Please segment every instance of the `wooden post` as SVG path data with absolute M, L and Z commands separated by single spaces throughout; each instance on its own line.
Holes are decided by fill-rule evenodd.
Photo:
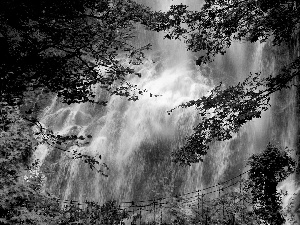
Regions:
M 160 201 L 160 213 L 161 211 L 160 220 L 160 224 L 162 224 L 162 208 L 161 199 Z
M 221 194 L 220 193 L 222 192 L 220 191 L 224 189 L 222 188 L 223 189 L 219 188 L 219 199 L 222 203 L 223 204 L 223 202 L 221 198 Z M 223 205 L 222 215 L 222 220 L 224 224 L 224 207 Z
M 155 212 L 156 214 L 155 209 L 156 211 L 155 206 L 155 201 L 153 202 L 154 212 L 154 224 L 156 221 L 156 217 Z
M 202 218 L 204 221 L 204 195 L 202 192 Z
M 224 205 L 224 201 L 222 201 L 222 205 L 223 209 L 222 208 L 223 220 L 223 224 L 224 222 L 225 212 Z
M 142 219 L 141 212 L 141 206 L 139 209 L 140 221 L 140 225 L 141 225 L 141 217 Z
M 243 206 L 242 211 L 242 221 L 244 221 L 244 207 L 245 209 L 244 205 L 245 207 L 244 202 L 244 196 L 242 194 L 242 175 L 240 175 L 240 194 L 242 198 L 242 202 Z
M 199 189 L 197 192 L 197 201 L 198 205 L 197 203 L 198 212 L 200 212 L 200 202 L 199 193 Z
M 135 208 L 134 203 L 134 201 L 132 201 L 133 214 L 133 217 L 135 212 L 134 210 L 134 206 Z

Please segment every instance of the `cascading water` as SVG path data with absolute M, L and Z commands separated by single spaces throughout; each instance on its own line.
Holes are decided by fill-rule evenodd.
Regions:
M 132 78 L 130 82 L 138 85 L 139 88 L 149 90 L 137 102 L 130 102 L 123 98 L 116 96 L 109 97 L 109 101 L 106 107 L 97 106 L 87 103 L 83 104 L 61 105 L 55 97 L 51 105 L 46 108 L 40 122 L 58 134 L 69 134 L 86 135 L 91 134 L 93 138 L 88 146 L 80 148 L 80 151 L 93 156 L 100 155 L 109 168 L 107 178 L 91 170 L 86 164 L 79 160 L 72 160 L 65 154 L 48 146 L 41 145 L 36 153 L 37 157 L 41 159 L 43 166 L 48 167 L 53 173 L 47 175 L 46 189 L 64 199 L 84 201 L 91 200 L 101 203 L 111 199 L 121 201 L 137 201 L 155 198 L 178 195 L 213 185 L 238 175 L 244 171 L 247 158 L 252 154 L 263 150 L 269 142 L 276 141 L 280 146 L 294 148 L 296 143 L 296 131 L 297 127 L 295 111 L 295 96 L 292 91 L 286 93 L 285 98 L 292 100 L 278 109 L 273 107 L 268 111 L 263 113 L 262 118 L 247 123 L 232 140 L 214 144 L 203 163 L 196 164 L 188 168 L 183 168 L 170 162 L 170 153 L 182 145 L 185 136 L 191 133 L 193 127 L 197 122 L 197 112 L 193 109 L 177 109 L 169 116 L 166 111 L 186 101 L 198 98 L 206 94 L 216 83 L 224 78 L 217 75 L 217 71 L 227 75 L 226 79 L 236 82 L 242 81 L 250 72 L 262 72 L 262 76 L 273 73 L 275 60 L 263 60 L 263 44 L 250 45 L 234 43 L 224 57 L 217 56 L 214 64 L 204 69 L 194 69 L 192 55 L 186 51 L 184 44 L 178 41 L 163 41 L 161 34 L 151 34 L 158 42 L 157 47 L 148 55 L 149 61 L 135 68 L 142 74 L 142 78 Z M 291 176 L 286 182 L 281 184 L 281 188 L 293 192 L 296 188 Z M 155 9 L 164 10 L 168 9 L 169 5 L 179 3 L 171 1 L 152 5 Z M 287 126 L 281 127 L 278 115 L 287 119 Z M 98 98 L 107 98 L 104 92 L 97 90 Z M 271 104 L 277 104 L 274 96 Z M 151 93 L 161 95 L 154 98 Z M 276 114 L 275 110 L 282 110 Z

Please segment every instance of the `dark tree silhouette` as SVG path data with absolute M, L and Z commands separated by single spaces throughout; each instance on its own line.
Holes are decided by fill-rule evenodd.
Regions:
M 230 1 L 216 0 L 206 0 L 200 11 L 191 11 L 184 5 L 180 5 L 172 6 L 170 10 L 164 15 L 166 20 L 161 19 L 163 24 L 157 29 L 167 31 L 166 38 L 173 39 L 183 39 L 187 44 L 189 50 L 203 53 L 195 63 L 199 65 L 211 61 L 216 54 L 224 54 L 233 41 L 244 41 L 255 42 L 259 40 L 262 42 L 271 37 L 273 45 L 279 45 L 284 42 L 289 42 L 294 35 L 298 28 L 300 20 L 299 14 L 300 6 L 294 2 L 290 5 L 284 1 L 250 0 L 245 0 L 241 1 L 237 0 Z M 251 75 L 244 81 L 236 85 L 225 88 L 221 84 L 214 88 L 209 96 L 205 96 L 200 99 L 187 102 L 178 106 L 183 108 L 195 106 L 202 118 L 194 128 L 194 132 L 186 140 L 184 146 L 173 153 L 173 157 L 174 161 L 186 165 L 203 161 L 203 157 L 209 149 L 209 144 L 213 141 L 222 141 L 231 139 L 233 134 L 237 132 L 246 122 L 261 116 L 261 112 L 266 110 L 270 107 L 269 102 L 271 94 L 282 89 L 291 87 L 290 81 L 299 75 L 300 61 L 299 57 L 281 70 L 278 75 L 269 77 L 265 79 L 260 79 L 259 74 Z M 175 109 L 171 109 L 168 113 L 172 112 Z
M 137 47 L 133 45 L 135 24 L 141 24 L 154 31 L 167 31 L 166 38 L 184 38 L 191 51 L 204 51 L 204 55 L 198 59 L 197 64 L 209 61 L 218 53 L 224 54 L 233 40 L 262 41 L 273 35 L 273 43 L 278 44 L 291 38 L 299 23 L 299 6 L 291 8 L 283 1 L 251 0 L 237 1 L 207 0 L 199 12 L 188 11 L 185 5 L 172 6 L 168 12 L 155 12 L 130 0 L 122 0 L 34 1 L 3 0 L 0 9 L 0 45 L 1 49 L 0 66 L 0 134 L 1 172 L 0 183 L 1 189 L 0 224 L 33 224 L 37 223 L 52 224 L 68 224 L 69 222 L 88 223 L 84 213 L 76 214 L 78 210 L 73 208 L 61 213 L 54 197 L 42 195 L 42 182 L 39 176 L 30 183 L 21 183 L 20 179 L 37 145 L 32 135 L 31 126 L 35 125 L 40 128 L 36 134 L 42 135 L 42 141 L 56 145 L 73 142 L 91 137 L 58 136 L 40 126 L 36 116 L 30 107 L 22 113 L 25 105 L 39 94 L 56 93 L 65 104 L 89 102 L 105 106 L 106 102 L 97 100 L 93 91 L 93 86 L 98 85 L 110 94 L 124 96 L 129 100 L 135 101 L 146 90 L 141 90 L 126 81 L 127 76 L 140 76 L 130 65 L 124 64 L 120 58 L 126 55 L 133 66 L 143 62 L 144 53 L 150 46 Z M 208 144 L 214 140 L 227 140 L 247 121 L 259 117 L 262 111 L 267 109 L 270 94 L 289 86 L 289 81 L 299 75 L 299 58 L 281 71 L 278 76 L 260 80 L 256 74 L 235 86 L 223 90 L 221 84 L 212 91 L 210 96 L 183 104 L 179 107 L 196 106 L 202 116 L 202 120 L 195 128 L 194 134 L 188 138 L 186 146 L 174 153 L 175 161 L 188 165 L 201 160 L 209 148 Z M 127 215 L 120 215 L 115 203 L 108 203 L 100 210 L 104 216 L 102 222 L 110 224 L 116 224 Z M 263 208 L 273 213 L 278 220 L 283 221 L 278 212 L 278 202 L 273 195 L 269 198 L 275 209 Z M 93 168 L 100 162 L 96 159 L 76 153 L 73 158 L 82 158 Z M 92 210 L 91 220 L 98 220 L 100 211 Z M 272 170 L 282 175 L 280 179 L 286 175 L 277 167 Z M 269 182 L 278 182 L 276 174 Z
M 149 45 L 139 48 L 133 46 L 132 42 L 134 35 L 135 24 L 141 23 L 153 13 L 148 9 L 132 1 L 112 1 L 102 0 L 98 1 L 86 0 L 74 1 L 29 1 L 2 1 L 0 12 L 0 27 L 1 45 L 4 50 L 0 64 L 1 78 L 1 97 L 10 101 L 14 95 L 20 97 L 26 91 L 36 90 L 42 87 L 44 92 L 55 92 L 65 103 L 88 102 L 95 102 L 92 86 L 97 84 L 110 93 L 128 97 L 129 100 L 136 100 L 135 94 L 131 94 L 133 87 L 125 83 L 125 77 L 132 74 L 140 76 L 131 68 L 123 64 L 118 57 L 122 54 L 127 54 L 136 63 L 141 62 L 143 58 L 143 51 L 149 49 Z M 122 84 L 116 87 L 115 83 Z M 96 102 L 102 104 L 106 102 Z
M 137 95 L 145 92 L 125 81 L 127 76 L 141 76 L 132 69 L 131 65 L 142 63 L 144 57 L 143 52 L 150 48 L 149 44 L 139 48 L 134 45 L 136 24 L 156 23 L 149 19 L 153 13 L 149 8 L 140 5 L 133 1 L 88 0 L 70 1 L 27 1 L 3 0 L 0 6 L 0 44 L 1 48 L 0 67 L 0 164 L 1 168 L 0 187 L 0 224 L 69 224 L 75 218 L 70 219 L 70 213 L 62 212 L 56 199 L 43 193 L 41 177 L 37 176 L 28 183 L 23 181 L 23 176 L 32 159 L 32 155 L 39 141 L 55 145 L 55 147 L 66 151 L 60 145 L 76 144 L 92 137 L 62 136 L 54 135 L 51 131 L 42 127 L 38 121 L 36 109 L 44 107 L 35 102 L 38 95 L 45 101 L 50 99 L 48 95 L 57 94 L 62 102 L 67 104 L 85 102 L 97 103 L 104 106 L 107 102 L 96 99 L 93 90 L 93 86 L 98 85 L 109 94 L 123 96 L 130 100 L 138 100 Z M 108 224 L 117 224 L 123 216 L 117 215 L 115 204 L 105 205 L 101 215 L 105 216 L 105 211 L 115 210 L 113 214 L 109 213 L 102 222 Z M 99 160 L 76 152 L 73 158 L 81 158 L 93 168 L 99 164 Z M 41 140 L 35 139 L 31 128 L 34 124 L 38 129 L 34 135 L 39 135 Z M 129 63 L 125 64 L 121 60 L 124 56 L 128 58 Z
M 296 163 L 287 153 L 287 151 L 280 150 L 275 145 L 268 144 L 267 148 L 261 153 L 255 154 L 249 158 L 248 163 L 251 167 L 248 173 L 249 177 L 249 182 L 247 186 L 251 192 L 252 198 L 252 204 L 254 209 L 254 213 L 267 224 L 272 224 L 277 225 L 284 224 L 285 220 L 283 216 L 280 211 L 282 208 L 282 199 L 281 194 L 277 192 L 276 188 L 279 182 L 283 181 L 288 176 L 295 171 L 295 167 Z
M 186 43 L 189 50 L 202 53 L 196 63 L 199 65 L 206 62 L 211 61 L 216 54 L 224 54 L 233 41 L 248 41 L 252 42 L 261 41 L 266 41 L 269 37 L 273 37 L 273 44 L 278 45 L 284 42 L 289 42 L 297 30 L 300 22 L 300 18 L 299 14 L 300 8 L 296 1 L 278 0 L 273 1 L 267 0 L 233 0 L 229 1 L 219 0 L 206 0 L 199 11 L 195 11 L 189 10 L 187 6 L 182 4 L 172 6 L 170 10 L 165 14 L 158 14 L 161 22 L 160 26 L 150 27 L 157 30 L 165 30 L 167 33 L 164 38 L 173 39 L 183 39 Z
M 66 136 L 62 137 L 55 135 L 51 131 L 42 128 L 37 119 L 39 109 L 44 107 L 52 94 L 57 94 L 61 102 L 69 104 L 84 102 L 106 105 L 106 101 L 95 98 L 95 87 L 101 88 L 110 95 L 117 95 L 126 97 L 130 101 L 137 101 L 139 96 L 147 90 L 142 90 L 126 81 L 127 76 L 142 76 L 135 72 L 132 66 L 142 63 L 144 58 L 144 51 L 149 49 L 150 45 L 139 47 L 134 46 L 136 24 L 155 24 L 154 13 L 150 9 L 130 0 L 123 1 L 95 0 L 63 1 L 1 1 L 0 16 L 0 42 L 1 48 L 0 75 L 0 100 L 1 108 L 8 109 L 7 106 L 19 107 L 29 126 L 35 125 L 40 129 L 36 134 L 43 136 L 43 140 L 59 149 L 67 151 L 60 145 L 64 142 L 72 141 L 77 142 L 88 137 Z M 9 118 L 10 112 L 4 109 L 1 114 L 1 126 L 5 131 L 10 122 Z M 76 153 L 75 158 L 81 158 L 93 168 L 100 160 Z M 129 64 L 123 62 L 124 57 L 128 59 Z M 41 96 L 37 102 L 37 96 Z
M 198 100 L 194 100 L 181 104 L 179 107 L 185 108 L 195 106 L 201 116 L 201 120 L 198 125 L 194 127 L 194 133 L 188 137 L 184 146 L 173 153 L 173 157 L 174 161 L 186 165 L 204 160 L 203 159 L 209 149 L 209 144 L 213 141 L 222 141 L 231 139 L 233 134 L 237 132 L 246 122 L 251 120 L 254 118 L 260 118 L 262 112 L 268 109 L 270 97 L 271 94 L 282 89 L 290 87 L 289 83 L 294 77 L 299 76 L 300 58 L 299 58 L 286 67 L 282 69 L 280 73 L 275 77 L 271 76 L 263 79 L 259 78 L 259 74 L 252 74 L 241 83 L 224 89 L 221 84 L 215 87 L 208 96 L 204 96 Z M 175 109 L 173 109 L 168 112 L 170 113 Z

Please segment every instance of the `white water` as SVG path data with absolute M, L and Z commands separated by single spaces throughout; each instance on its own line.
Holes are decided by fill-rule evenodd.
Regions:
M 149 54 L 149 62 L 137 68 L 142 74 L 142 78 L 136 78 L 129 80 L 141 89 L 148 89 L 147 93 L 135 102 L 129 102 L 125 99 L 115 96 L 110 97 L 107 108 L 87 104 L 61 105 L 54 98 L 52 103 L 44 112 L 41 122 L 58 134 L 71 134 L 86 135 L 91 134 L 93 138 L 89 146 L 80 149 L 80 151 L 95 156 L 101 154 L 103 162 L 109 166 L 108 179 L 90 170 L 88 166 L 77 160 L 70 160 L 66 155 L 53 152 L 50 147 L 40 146 L 37 154 L 43 164 L 52 170 L 53 174 L 48 176 L 47 188 L 51 191 L 64 199 L 85 200 L 93 200 L 102 203 L 110 199 L 115 199 L 119 201 L 135 201 L 167 196 L 194 191 L 231 178 L 245 171 L 245 162 L 251 154 L 262 151 L 268 142 L 276 140 L 281 146 L 293 148 L 295 143 L 296 115 L 291 116 L 288 126 L 275 134 L 274 130 L 278 130 L 276 121 L 272 121 L 272 109 L 264 113 L 261 118 L 253 121 L 244 126 L 238 134 L 231 140 L 215 144 L 203 163 L 196 164 L 189 168 L 181 168 L 170 162 L 170 152 L 182 144 L 185 136 L 191 132 L 192 128 L 197 122 L 196 112 L 192 109 L 177 110 L 169 116 L 166 111 L 186 101 L 198 98 L 206 94 L 212 88 L 213 80 L 203 76 L 201 70 L 196 70 L 190 65 L 192 61 L 192 55 L 185 50 L 184 44 L 177 41 L 161 41 L 162 34 L 155 36 L 159 42 L 159 48 Z M 222 71 L 228 64 L 232 73 L 232 79 L 237 82 L 243 80 L 250 71 L 255 72 L 263 71 L 265 75 L 272 71 L 274 62 L 269 62 L 270 68 L 263 68 L 263 45 L 258 44 L 249 52 L 245 45 L 235 43 L 228 51 L 227 58 L 217 57 L 215 65 Z M 289 197 L 297 189 L 291 176 L 287 181 L 281 184 L 280 188 L 290 192 L 284 203 L 287 204 Z M 180 2 L 165 1 L 154 7 L 163 10 L 167 10 L 169 5 Z M 163 95 L 155 98 L 150 93 Z M 162 55 L 157 61 L 156 52 Z M 98 90 L 100 98 L 105 94 Z M 155 59 L 155 64 L 150 60 Z

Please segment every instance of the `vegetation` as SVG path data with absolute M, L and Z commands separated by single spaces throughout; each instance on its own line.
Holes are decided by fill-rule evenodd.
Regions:
M 183 39 L 187 44 L 189 50 L 198 51 L 202 54 L 198 59 L 196 64 L 208 63 L 217 54 L 224 54 L 233 41 L 265 42 L 270 37 L 274 46 L 289 42 L 293 37 L 298 29 L 300 21 L 299 13 L 300 5 L 291 4 L 285 4 L 286 1 L 247 0 L 243 1 L 236 0 L 230 1 L 206 0 L 200 11 L 189 11 L 185 5 L 173 6 L 166 15 L 173 18 L 172 22 L 165 20 L 164 25 L 160 28 L 167 31 L 166 38 L 175 39 Z M 209 149 L 209 144 L 214 141 L 222 141 L 231 139 L 233 134 L 238 132 L 243 125 L 254 118 L 260 118 L 262 112 L 267 110 L 270 106 L 269 102 L 271 94 L 280 90 L 291 87 L 291 82 L 294 78 L 299 76 L 300 58 L 298 57 L 292 62 L 284 67 L 278 74 L 262 79 L 259 74 L 250 74 L 248 78 L 234 86 L 224 87 L 222 83 L 214 88 L 209 95 L 196 100 L 189 101 L 178 106 L 183 108 L 192 107 L 196 107 L 202 120 L 194 127 L 194 132 L 186 140 L 185 145 L 173 153 L 173 160 L 183 165 L 188 165 L 202 161 L 204 157 Z M 170 113 L 175 109 L 172 109 L 168 112 Z
M 227 184 L 219 188 L 219 196 L 211 199 L 205 194 L 193 198 L 189 197 L 188 200 L 179 198 L 177 202 L 168 204 L 168 213 L 172 215 L 170 219 L 164 220 L 163 224 L 168 225 L 186 224 L 193 225 L 205 225 L 210 224 L 215 225 L 220 224 L 227 225 L 233 225 L 237 224 L 242 225 L 246 224 L 261 225 L 268 225 L 272 224 L 281 225 L 285 224 L 286 220 L 284 217 L 285 213 L 282 208 L 282 198 L 285 193 L 278 192 L 276 188 L 278 184 L 284 180 L 295 171 L 296 165 L 295 160 L 287 153 L 291 153 L 290 149 L 281 150 L 276 146 L 268 144 L 262 152 L 253 155 L 249 158 L 247 163 L 250 167 L 247 173 L 248 177 L 232 184 Z M 290 224 L 296 224 L 295 217 L 289 205 L 286 210 L 291 214 L 289 220 Z M 190 208 L 192 213 L 186 213 L 184 208 Z M 148 222 L 150 223 L 141 223 L 147 225 L 161 223 Z M 233 188 L 235 185 L 237 188 Z
M 1 97 L 20 96 L 26 91 L 36 90 L 42 87 L 44 92 L 54 92 L 60 97 L 62 101 L 68 104 L 82 102 L 94 102 L 93 85 L 98 85 L 110 93 L 127 97 L 131 100 L 137 99 L 129 93 L 132 87 L 125 82 L 125 77 L 131 74 L 140 76 L 131 68 L 121 63 L 120 54 L 127 54 L 134 64 L 140 63 L 143 58 L 143 50 L 149 49 L 148 45 L 137 49 L 132 43 L 134 39 L 134 25 L 140 23 L 151 14 L 150 10 L 132 1 L 101 1 L 84 0 L 80 1 L 25 2 L 3 1 L 0 13 L 1 25 L 0 30 L 2 38 L 1 43 L 5 50 L 2 54 L 1 73 L 6 75 L 1 77 Z M 106 102 L 96 102 L 101 105 Z M 122 84 L 117 87 L 114 83 Z
M 58 204 L 47 196 L 41 194 L 40 190 L 42 182 L 41 177 L 36 177 L 36 181 L 28 184 L 23 182 L 22 181 L 25 169 L 29 167 L 31 155 L 35 148 L 33 139 L 31 133 L 30 127 L 26 126 L 26 122 L 22 120 L 17 108 L 11 108 L 7 106 L 6 109 L 7 111 L 11 110 L 9 114 L 10 125 L 0 132 L 1 166 L 0 188 L 1 202 L 0 206 L 1 216 L 1 224 L 19 224 L 23 223 L 28 224 L 35 224 L 47 220 L 51 216 L 55 217 L 57 214 Z M 42 209 L 46 206 L 49 206 L 50 213 L 45 213 L 48 211 Z M 41 209 L 44 214 L 40 214 Z
M 150 9 L 130 0 L 126 1 L 92 0 L 81 0 L 79 1 L 44 1 L 40 2 L 34 1 L 2 1 L 2 6 L 0 10 L 0 45 L 2 50 L 0 65 L 1 78 L 0 83 L 0 102 L 2 107 L 1 118 L 1 126 L 5 132 L 11 122 L 9 118 L 10 114 L 6 109 L 7 106 L 20 110 L 23 118 L 29 127 L 36 126 L 38 129 L 35 135 L 41 136 L 41 143 L 45 142 L 63 151 L 68 151 L 66 145 L 76 145 L 83 142 L 88 143 L 91 136 L 84 137 L 70 136 L 57 136 L 50 130 L 43 128 L 39 122 L 37 116 L 53 95 L 57 95 L 60 101 L 68 104 L 86 102 L 105 106 L 107 102 L 104 98 L 100 100 L 95 98 L 95 89 L 100 88 L 109 95 L 117 95 L 126 97 L 130 101 L 135 101 L 147 90 L 141 90 L 127 82 L 126 78 L 130 76 L 142 76 L 132 69 L 132 65 L 137 65 L 143 62 L 144 52 L 149 49 L 150 45 L 139 47 L 134 46 L 137 24 L 156 24 L 153 13 Z M 82 158 L 92 169 L 96 169 L 95 165 L 100 165 L 101 156 L 95 158 L 75 152 L 74 158 Z M 100 173 L 104 174 L 102 169 L 97 169 Z M 124 57 L 129 61 L 124 63 Z
M 297 30 L 300 22 L 299 12 L 300 8 L 296 1 L 278 0 L 271 1 L 269 0 L 232 0 L 228 1 L 220 0 L 206 0 L 199 11 L 190 11 L 186 5 L 175 5 L 161 18 L 162 24 L 155 29 L 159 30 L 163 30 L 167 31 L 166 38 L 173 39 L 183 39 L 186 43 L 189 50 L 203 53 L 196 62 L 199 64 L 211 61 L 216 54 L 224 54 L 233 41 L 245 41 L 254 42 L 259 41 L 263 42 L 272 36 L 274 45 L 279 45 L 283 42 L 289 42 Z
M 1 175 L 0 179 L 1 191 L 1 224 L 68 224 L 82 220 L 88 223 L 95 223 L 86 221 L 90 214 L 92 221 L 94 217 L 95 209 L 81 214 L 75 218 L 66 210 L 60 210 L 60 204 L 55 197 L 43 193 L 42 182 L 42 175 L 38 175 L 27 182 L 23 181 L 24 174 L 28 171 L 33 154 L 38 144 L 47 143 L 63 151 L 69 151 L 65 146 L 82 143 L 92 137 L 62 136 L 54 135 L 52 131 L 44 128 L 38 121 L 38 115 L 47 102 L 38 102 L 37 98 L 49 100 L 56 93 L 61 101 L 68 104 L 83 102 L 89 102 L 105 106 L 106 101 L 99 101 L 95 99 L 94 89 L 97 84 L 110 95 L 120 95 L 134 101 L 138 99 L 137 95 L 143 94 L 144 90 L 140 90 L 126 81 L 127 76 L 141 76 L 129 66 L 141 63 L 144 57 L 143 51 L 149 49 L 149 45 L 137 48 L 133 45 L 135 26 L 148 18 L 152 12 L 147 8 L 132 1 L 100 1 L 85 0 L 81 1 L 2 1 L 0 12 L 0 44 L 1 48 L 0 69 L 1 78 L 0 83 L 0 127 Z M 116 208 L 115 203 L 108 203 L 96 211 L 105 219 L 98 223 L 115 224 L 126 215 L 112 214 L 111 210 Z M 94 170 L 96 165 L 100 164 L 99 159 L 78 153 L 74 153 L 74 158 L 81 158 Z M 122 62 L 122 56 L 127 56 L 129 63 Z M 34 134 L 32 130 L 34 125 L 37 129 Z M 105 215 L 105 211 L 109 212 L 109 219 Z M 104 175 L 102 170 L 97 170 Z
M 48 93 L 57 94 L 61 101 L 68 104 L 83 102 L 90 102 L 105 105 L 105 101 L 95 101 L 94 85 L 98 85 L 109 93 L 128 97 L 129 100 L 137 100 L 136 94 L 131 94 L 131 89 L 137 90 L 125 81 L 125 77 L 132 74 L 137 75 L 129 66 L 124 66 L 117 57 L 122 53 L 130 55 L 131 60 L 137 63 L 141 62 L 143 57 L 142 51 L 150 47 L 135 48 L 130 42 L 133 38 L 134 24 L 141 20 L 141 16 L 151 12 L 148 9 L 130 1 L 88 1 L 44 1 L 40 2 L 34 1 L 3 1 L 0 11 L 0 40 L 2 48 L 0 69 L 1 77 L 1 103 L 13 107 L 18 106 L 25 111 L 23 118 L 28 121 L 28 126 L 39 125 L 36 116 L 43 106 L 35 101 L 38 95 L 44 96 Z M 72 136 L 58 137 L 41 128 L 39 132 L 46 140 L 59 145 L 64 141 L 76 141 L 79 137 Z M 9 123 L 4 109 L 1 118 L 4 131 Z M 88 162 L 97 163 L 97 159 L 90 159 L 85 158 Z M 84 157 L 76 155 L 77 158 Z
M 119 0 L 39 1 L 25 1 L 3 0 L 0 9 L 0 44 L 2 51 L 0 59 L 0 111 L 0 163 L 1 167 L 0 186 L 0 224 L 116 224 L 128 217 L 127 213 L 122 213 L 114 201 L 108 202 L 101 207 L 89 202 L 86 208 L 70 205 L 61 210 L 57 197 L 43 191 L 43 175 L 38 173 L 24 181 L 23 177 L 29 170 L 34 171 L 34 165 L 30 166 L 32 155 L 38 144 L 45 142 L 65 151 L 67 145 L 79 145 L 84 140 L 88 141 L 91 137 L 59 136 L 41 126 L 38 120 L 39 109 L 44 107 L 47 102 L 37 103 L 36 98 L 40 95 L 47 97 L 57 94 L 61 101 L 68 104 L 86 102 L 106 106 L 106 100 L 99 101 L 95 99 L 94 89 L 97 84 L 110 95 L 124 96 L 130 101 L 136 101 L 145 91 L 127 82 L 126 78 L 130 76 L 142 76 L 132 69 L 132 65 L 143 64 L 144 51 L 150 49 L 150 44 L 138 48 L 133 44 L 135 39 L 135 25 L 142 24 L 152 31 L 167 31 L 166 38 L 184 39 L 190 50 L 205 53 L 197 60 L 197 64 L 208 62 L 217 54 L 224 54 L 233 40 L 263 41 L 272 36 L 274 45 L 290 40 L 299 23 L 299 6 L 292 8 L 283 5 L 284 1 L 251 0 L 215 1 L 207 0 L 199 12 L 188 11 L 185 5 L 172 6 L 168 12 L 153 12 L 148 8 L 129 0 Z M 188 138 L 185 146 L 174 154 L 175 161 L 185 165 L 201 161 L 207 152 L 212 141 L 228 140 L 246 122 L 261 115 L 269 107 L 270 94 L 290 86 L 289 82 L 299 74 L 300 59 L 296 59 L 277 76 L 260 79 L 258 74 L 249 76 L 243 83 L 224 89 L 220 85 L 213 89 L 210 96 L 185 103 L 179 106 L 184 108 L 194 106 L 199 110 L 202 120 L 195 128 L 194 134 Z M 250 186 L 254 211 L 262 220 L 270 223 L 283 224 L 283 219 L 280 213 L 280 199 L 274 186 L 294 170 L 295 163 L 286 155 L 270 144 L 264 153 L 250 158 Z M 74 158 L 82 158 L 94 170 L 100 163 L 98 159 L 75 152 Z M 188 223 L 178 218 L 175 224 Z M 225 218 L 223 213 L 223 222 L 230 221 L 232 217 Z M 128 58 L 127 64 L 121 60 L 124 55 Z M 34 134 L 31 126 L 35 126 L 39 129 Z M 221 220 L 211 216 L 211 221 Z M 36 139 L 33 135 L 39 135 L 41 139 Z M 200 218 L 195 218 L 194 222 L 200 222 Z M 267 214 L 275 215 L 271 219 Z M 104 174 L 100 168 L 98 172 Z M 228 205 L 227 212 L 231 210 Z
M 248 174 L 249 176 L 249 180 L 248 187 L 251 191 L 252 199 L 252 204 L 254 209 L 254 213 L 266 224 L 284 224 L 285 220 L 281 212 L 282 206 L 282 197 L 280 193 L 276 190 L 278 184 L 284 180 L 291 174 L 295 171 L 295 167 L 296 163 L 287 153 L 287 151 L 280 150 L 275 146 L 269 144 L 265 150 L 261 153 L 254 155 L 249 158 L 248 162 L 251 168 Z
M 180 149 L 173 153 L 175 163 L 176 161 L 184 165 L 189 165 L 196 162 L 203 161 L 203 157 L 206 155 L 209 148 L 209 144 L 213 141 L 222 141 L 231 139 L 233 134 L 237 132 L 246 122 L 250 121 L 254 118 L 260 118 L 262 112 L 267 110 L 270 105 L 269 102 L 271 94 L 282 89 L 290 87 L 289 83 L 294 77 L 299 76 L 300 57 L 292 63 L 281 70 L 281 73 L 274 77 L 270 76 L 264 79 L 261 79 L 258 74 L 251 75 L 241 83 L 224 89 L 221 84 L 214 88 L 209 96 L 204 96 L 200 99 L 181 104 L 179 107 L 185 108 L 195 106 L 199 113 L 202 117 L 202 121 L 194 128 L 194 132 L 191 136 L 187 138 L 186 144 Z M 173 108 L 170 112 L 174 110 Z

